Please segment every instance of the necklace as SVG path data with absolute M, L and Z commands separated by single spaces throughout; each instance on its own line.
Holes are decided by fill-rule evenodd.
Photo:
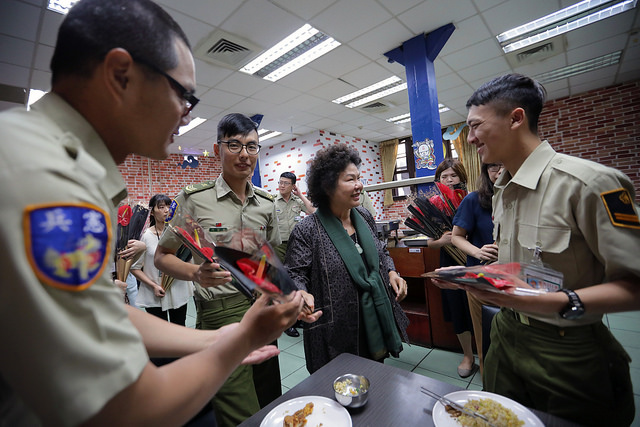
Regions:
M 359 245 L 357 236 L 357 232 L 354 232 L 355 242 L 354 241 L 355 247 L 356 249 L 359 254 L 362 254 L 363 252 L 363 250 L 361 246 Z

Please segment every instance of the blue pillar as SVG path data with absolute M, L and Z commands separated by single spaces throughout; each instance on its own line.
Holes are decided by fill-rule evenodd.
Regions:
M 421 34 L 406 41 L 399 47 L 384 54 L 391 61 L 395 61 L 405 67 L 410 111 L 414 154 L 416 170 L 416 177 L 433 176 L 438 165 L 444 158 L 442 147 L 442 134 L 439 113 L 434 64 L 435 59 L 455 29 L 454 24 L 448 24 L 428 34 Z M 419 186 L 418 191 L 424 190 L 424 186 Z

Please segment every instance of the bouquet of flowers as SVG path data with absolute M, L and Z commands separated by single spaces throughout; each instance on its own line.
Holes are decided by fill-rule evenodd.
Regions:
M 413 205 L 410 204 L 407 208 L 412 215 L 405 220 L 405 224 L 410 228 L 436 240 L 440 238 L 444 233 L 452 230 L 453 226 L 452 222 L 460 203 L 467 193 L 465 187 L 452 189 L 440 183 L 435 183 L 434 188 L 434 194 L 416 197 L 413 201 Z M 458 265 L 466 265 L 466 254 L 459 249 L 451 245 L 447 245 L 443 247 Z
M 183 261 L 187 262 L 191 260 L 192 256 L 191 252 L 186 246 L 182 245 L 176 252 L 175 256 Z M 175 278 L 161 271 L 161 286 L 166 293 L 169 290 L 175 279 Z
M 426 277 L 434 278 L 460 285 L 471 286 L 483 290 L 519 295 L 538 295 L 548 292 L 554 292 L 562 288 L 563 280 L 563 274 L 550 268 L 536 265 L 516 262 L 505 264 L 493 264 L 484 266 L 462 267 L 446 267 L 422 275 Z M 515 283 L 518 278 L 520 286 Z
M 125 258 L 117 254 L 127 248 L 128 241 L 132 239 L 139 240 L 148 216 L 149 210 L 141 204 L 137 204 L 132 208 L 128 205 L 121 206 L 118 210 L 118 220 L 116 246 L 116 272 L 118 280 L 125 281 L 132 265 L 135 260 L 134 258 Z
M 172 206 L 172 213 L 168 219 L 167 226 L 170 232 L 176 237 L 196 256 L 200 258 L 205 262 L 217 262 L 223 269 L 231 272 L 233 279 L 231 283 L 248 298 L 253 299 L 256 293 L 266 294 L 275 301 L 285 302 L 289 299 L 288 295 L 297 289 L 271 245 L 263 238 L 250 229 L 245 229 L 227 233 L 218 241 L 206 230 L 199 223 L 190 213 L 178 206 Z

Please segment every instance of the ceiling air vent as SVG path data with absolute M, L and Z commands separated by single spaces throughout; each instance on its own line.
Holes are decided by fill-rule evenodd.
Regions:
M 541 61 L 554 56 L 565 51 L 565 39 L 563 35 L 547 40 L 531 46 L 524 50 L 519 50 L 511 52 L 505 55 L 511 66 L 515 68 Z
M 366 105 L 360 108 L 361 111 L 369 113 L 378 113 L 385 112 L 389 110 L 389 106 L 387 104 L 377 101 Z
M 205 39 L 199 43 L 194 51 L 195 57 L 213 64 L 237 70 L 261 53 L 263 49 L 235 35 L 220 30 L 216 30 Z

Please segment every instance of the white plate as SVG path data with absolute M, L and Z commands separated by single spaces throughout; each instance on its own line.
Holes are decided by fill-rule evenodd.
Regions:
M 351 427 L 352 423 L 350 415 L 346 409 L 334 400 L 320 396 L 303 396 L 286 401 L 274 408 L 261 422 L 260 427 L 282 427 L 285 415 L 292 415 L 297 411 L 303 408 L 308 403 L 312 402 L 314 406 L 312 414 L 307 417 L 307 427 L 325 426 L 338 427 Z
M 484 399 L 489 398 L 501 404 L 507 408 L 512 410 L 520 420 L 524 421 L 524 427 L 545 427 L 539 418 L 524 406 L 506 397 L 496 394 L 488 392 L 468 390 L 463 390 L 444 395 L 449 399 L 462 405 L 466 404 L 469 400 L 476 399 Z M 432 414 L 433 421 L 436 427 L 460 427 L 459 423 L 447 413 L 444 407 L 440 402 L 436 402 Z

